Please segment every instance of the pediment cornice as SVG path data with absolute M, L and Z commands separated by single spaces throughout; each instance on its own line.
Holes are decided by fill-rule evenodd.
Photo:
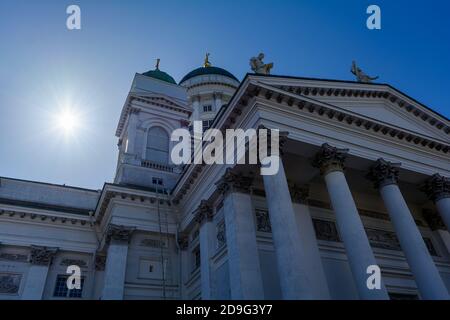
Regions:
M 259 83 L 283 90 L 297 95 L 320 99 L 320 97 L 330 97 L 354 99 L 363 99 L 372 100 L 376 98 L 385 100 L 409 113 L 427 125 L 435 128 L 449 134 L 450 130 L 449 120 L 428 107 L 424 105 L 395 88 L 387 84 L 369 84 L 347 81 L 321 80 L 316 79 L 294 78 L 285 78 L 273 77 L 269 77 L 262 79 L 257 78 L 251 82 L 255 83 Z
M 183 104 L 180 102 L 165 95 L 157 94 L 130 94 L 127 99 L 124 107 L 122 111 L 116 131 L 116 136 L 119 137 L 122 133 L 124 127 L 128 116 L 133 110 L 143 108 L 147 106 L 156 106 L 164 109 L 184 113 L 188 118 L 192 112 L 192 111 L 187 104 Z

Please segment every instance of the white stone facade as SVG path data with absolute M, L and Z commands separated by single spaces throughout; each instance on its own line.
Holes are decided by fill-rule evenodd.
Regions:
M 117 130 L 119 153 L 115 183 L 105 183 L 100 191 L 0 177 L 0 299 L 389 299 L 448 299 L 450 287 L 450 139 L 449 120 L 388 85 L 249 74 L 240 83 L 227 75 L 207 74 L 208 70 L 177 85 L 137 74 L 122 111 Z M 190 128 L 192 120 L 214 120 L 215 128 L 257 128 L 261 125 L 288 133 L 278 175 L 261 177 L 257 167 L 249 165 L 195 165 L 175 166 L 170 159 L 170 133 L 177 128 Z M 64 285 L 67 265 L 80 265 L 83 283 L 81 291 L 65 290 Z M 378 264 L 382 272 L 381 290 L 369 290 L 366 285 L 367 265 Z

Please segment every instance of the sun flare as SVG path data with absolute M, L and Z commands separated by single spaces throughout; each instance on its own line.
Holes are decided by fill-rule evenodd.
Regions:
M 71 109 L 67 108 L 63 110 L 60 113 L 55 116 L 55 124 L 59 130 L 66 134 L 72 134 L 75 130 L 80 124 L 80 120 L 78 114 Z

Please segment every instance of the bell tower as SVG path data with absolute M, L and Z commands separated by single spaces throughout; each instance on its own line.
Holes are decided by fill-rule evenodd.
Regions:
M 116 133 L 118 140 L 119 153 L 116 174 L 114 182 L 123 185 L 155 189 L 163 189 L 170 190 L 174 185 L 182 169 L 172 163 L 170 156 L 172 145 L 170 138 L 174 129 L 188 127 L 188 121 L 192 113 L 187 101 L 187 94 L 185 88 L 176 84 L 175 80 L 167 73 L 159 69 L 160 62 L 158 58 L 155 69 L 144 73 L 135 75 L 130 91 L 123 107 Z

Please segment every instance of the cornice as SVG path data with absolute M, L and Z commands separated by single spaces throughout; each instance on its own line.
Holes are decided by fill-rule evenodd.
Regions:
M 38 221 L 48 223 L 58 223 L 85 226 L 90 220 L 90 216 L 83 216 L 71 214 L 67 214 L 61 213 L 54 211 L 26 208 L 17 206 L 7 205 L 0 205 L 0 217 L 13 218 L 17 218 Z
M 262 95 L 269 101 L 274 99 L 278 104 L 286 103 L 289 107 L 293 107 L 304 112 L 308 112 L 322 117 L 326 117 L 331 120 L 335 120 L 370 131 L 402 140 L 404 142 L 419 145 L 433 149 L 439 152 L 446 153 L 450 152 L 450 144 L 439 139 L 414 132 L 365 116 L 353 112 L 315 99 L 307 96 L 314 95 L 312 92 L 292 89 L 287 91 L 271 86 L 263 84 L 255 84 L 263 89 L 258 93 Z M 385 92 L 373 92 L 371 97 L 385 97 Z M 320 94 L 314 90 L 316 96 Z M 298 93 L 303 92 L 303 95 Z M 345 89 L 343 92 L 347 92 Z
M 160 205 L 171 206 L 173 202 L 170 200 L 170 196 L 163 194 L 147 191 L 136 189 L 131 189 L 126 187 L 114 185 L 106 184 L 102 192 L 102 195 L 99 200 L 94 216 L 95 220 L 95 224 L 101 224 L 101 222 L 111 201 L 115 199 L 123 201 L 130 201 L 135 203 L 146 204 L 155 204 L 158 200 Z

